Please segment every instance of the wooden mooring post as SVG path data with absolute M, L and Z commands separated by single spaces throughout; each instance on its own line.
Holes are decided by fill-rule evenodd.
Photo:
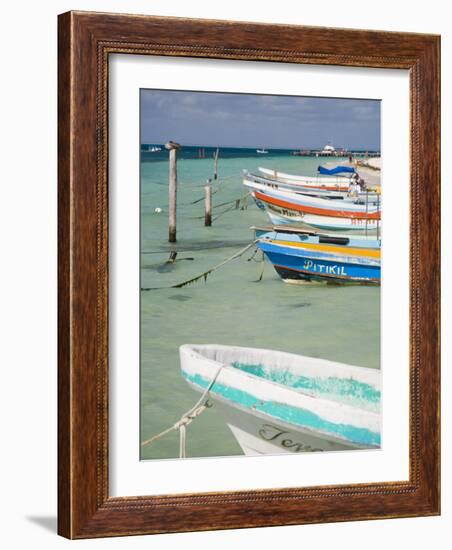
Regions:
M 219 152 L 219 148 L 217 147 L 216 151 L 214 154 L 214 180 L 217 180 L 218 178 L 218 164 Z
M 177 150 L 180 149 L 181 145 L 174 142 L 170 141 L 164 145 L 169 152 L 169 237 L 168 241 L 172 243 L 176 242 L 176 221 L 177 199 Z
M 212 186 L 209 184 L 204 187 L 205 191 L 205 226 L 211 226 L 212 224 Z

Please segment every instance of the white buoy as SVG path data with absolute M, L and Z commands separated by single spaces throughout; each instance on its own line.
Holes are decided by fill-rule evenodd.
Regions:
M 162 208 L 158 207 L 156 207 L 154 211 L 156 213 L 160 213 L 162 212 Z

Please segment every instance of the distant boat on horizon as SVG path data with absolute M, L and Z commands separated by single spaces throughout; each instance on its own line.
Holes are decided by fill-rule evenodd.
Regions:
M 256 152 L 259 154 L 268 154 L 268 150 L 264 150 L 266 149 L 264 148 L 260 149 L 256 149 Z

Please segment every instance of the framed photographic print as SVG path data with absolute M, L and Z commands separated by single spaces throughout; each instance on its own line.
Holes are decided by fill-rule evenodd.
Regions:
M 74 538 L 296 524 L 439 514 L 439 36 L 81 12 L 69 12 L 59 17 L 59 534 Z

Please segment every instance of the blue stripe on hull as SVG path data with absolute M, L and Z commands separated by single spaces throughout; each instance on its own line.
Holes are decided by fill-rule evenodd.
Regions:
M 347 282 L 380 283 L 381 274 L 380 265 L 367 259 L 354 258 L 352 263 L 338 257 L 315 253 L 302 249 L 292 250 L 287 247 L 283 247 L 260 241 L 258 246 L 267 256 L 283 279 L 318 280 L 337 282 Z
M 229 401 L 231 405 L 235 403 L 251 411 L 255 410 L 264 413 L 272 417 L 301 428 L 306 428 L 318 432 L 319 436 L 328 438 L 328 434 L 360 446 L 379 447 L 381 443 L 380 433 L 374 432 L 366 428 L 332 422 L 306 409 L 301 409 L 287 404 L 275 402 L 270 400 L 264 401 L 242 390 L 215 382 L 210 391 L 213 395 L 218 395 Z M 198 374 L 192 375 L 182 370 L 183 376 L 189 381 L 203 390 L 209 385 L 209 381 Z

